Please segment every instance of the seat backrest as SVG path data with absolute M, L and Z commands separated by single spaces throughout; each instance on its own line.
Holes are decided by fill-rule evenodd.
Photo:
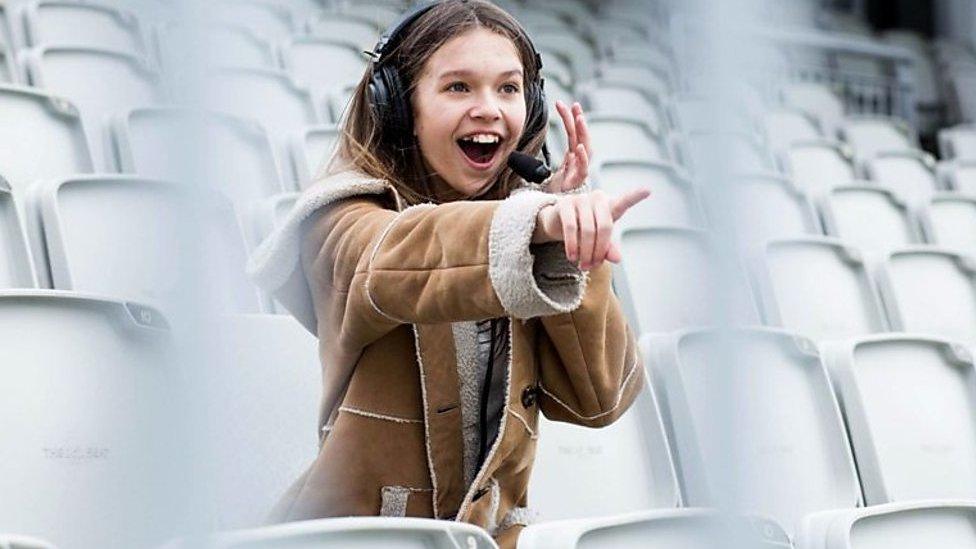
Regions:
M 934 335 L 970 343 L 976 343 L 976 259 L 951 249 L 925 246 L 895 250 L 888 255 L 878 277 L 879 285 L 893 330 Z
M 814 83 L 796 83 L 788 86 L 782 91 L 782 95 L 784 103 L 810 114 L 818 119 L 827 137 L 835 138 L 837 129 L 842 122 L 844 115 L 844 105 L 840 97 L 826 84 Z
M 915 204 L 926 201 L 932 194 L 938 190 L 938 183 L 934 172 L 935 168 L 935 161 L 929 154 L 913 151 L 903 152 L 884 152 L 877 155 L 865 165 L 868 178 L 874 181 L 879 185 L 893 190 L 904 199 Z
M 954 193 L 942 193 L 934 196 L 922 213 L 923 227 L 926 233 L 928 242 L 941 246 L 960 250 L 965 254 L 976 256 L 976 197 L 959 195 Z
M 706 330 L 677 333 L 661 347 L 659 368 L 664 384 L 686 505 L 717 507 L 770 517 L 791 533 L 797 530 L 804 515 L 820 510 L 858 506 L 861 501 L 860 486 L 840 410 L 815 341 L 791 332 L 761 328 L 734 330 Z
M 664 122 L 659 102 L 656 96 L 639 87 L 630 84 L 608 83 L 599 83 L 587 88 L 583 96 L 584 106 L 588 112 L 612 116 L 633 117 L 640 120 L 656 133 L 664 132 Z
M 893 334 L 832 343 L 824 347 L 836 387 L 841 397 L 867 505 L 912 500 L 959 499 L 973 500 L 976 496 L 976 371 L 971 347 L 944 339 L 906 334 Z
M 827 549 L 910 549 L 935 546 L 965 548 L 976 548 L 976 538 L 972 525 L 976 517 L 976 506 L 969 502 L 945 501 L 889 504 L 853 509 L 822 512 L 811 515 L 805 525 L 803 538 L 797 545 L 801 547 L 815 547 Z
M 142 23 L 135 13 L 120 7 L 98 3 L 84 4 L 63 0 L 36 0 L 24 5 L 23 12 L 27 40 L 29 46 L 54 45 L 80 46 L 113 49 L 139 55 L 147 51 Z
M 826 231 L 830 235 L 841 239 L 865 251 L 882 251 L 921 242 L 921 238 L 914 218 L 906 202 L 893 191 L 883 187 L 868 185 L 848 185 L 834 188 L 826 195 L 821 203 L 821 209 Z
M 822 234 L 820 223 L 815 210 L 805 193 L 795 187 L 791 180 L 775 174 L 750 174 L 732 178 L 727 182 L 717 183 L 728 185 L 728 193 L 724 195 L 730 200 L 726 204 L 710 203 L 711 208 L 731 208 L 737 230 L 735 235 L 743 242 L 759 242 L 770 239 Z
M 339 131 L 336 125 L 308 127 L 298 142 L 294 143 L 292 150 L 292 158 L 299 175 L 299 185 L 306 188 L 320 171 L 330 160 L 336 149 L 339 138 Z
M 810 141 L 808 142 L 794 142 L 781 158 L 799 187 L 815 195 L 820 195 L 837 186 L 851 184 L 856 178 L 852 154 L 849 147 L 838 142 L 824 141 Z
M 243 238 L 231 204 L 220 193 L 206 189 L 192 189 L 180 184 L 128 176 L 94 175 L 52 181 L 37 190 L 32 207 L 40 210 L 55 288 L 90 292 L 148 302 L 170 311 L 192 299 L 202 307 L 223 312 L 258 312 L 257 290 L 244 275 L 246 256 Z
M 341 38 L 361 50 L 372 51 L 380 35 L 381 30 L 370 20 L 359 15 L 334 13 L 329 12 L 312 18 L 307 24 L 309 35 L 330 39 Z
M 865 258 L 861 251 L 842 241 L 826 238 L 804 238 L 773 241 L 767 243 L 752 261 L 752 270 L 756 288 L 759 293 L 766 323 L 775 326 L 781 326 L 818 340 L 867 334 L 884 331 L 887 326 L 883 310 L 875 288 L 869 277 Z
M 239 27 L 247 28 L 255 34 L 271 42 L 276 42 L 299 30 L 299 24 L 294 13 L 284 4 L 273 3 L 260 0 L 235 0 L 210 3 L 205 8 L 207 16 L 217 21 Z
M 654 161 L 668 160 L 671 156 L 663 139 L 652 131 L 646 124 L 634 118 L 603 116 L 594 115 L 588 118 L 588 123 L 594 150 L 598 151 L 592 161 L 607 162 L 621 160 Z
M 950 159 L 972 160 L 976 161 L 976 126 L 968 125 L 963 125 L 951 128 L 943 129 L 938 132 L 938 140 L 940 152 L 943 158 Z
M 763 118 L 763 122 L 767 143 L 770 149 L 776 151 L 786 151 L 794 142 L 801 141 L 817 140 L 824 137 L 816 120 L 803 111 L 799 110 L 780 108 L 766 113 Z
M 0 345 L 4 357 L 0 364 L 0 383 L 6 395 L 0 401 L 0 427 L 7 441 L 0 450 L 0 492 L 17 495 L 0 500 L 4 531 L 41 533 L 55 545 L 97 547 L 119 543 L 128 547 L 155 546 L 185 526 L 182 517 L 188 483 L 191 479 L 184 456 L 194 454 L 186 441 L 185 403 L 180 392 L 170 330 L 165 317 L 158 311 L 140 304 L 48 290 L 10 290 L 0 292 Z
M 32 263 L 20 218 L 13 194 L 7 183 L 0 177 L 0 288 L 34 288 L 37 284 Z
M 219 67 L 276 68 L 278 63 L 275 51 L 270 42 L 247 28 L 223 24 L 180 21 L 159 25 L 156 31 L 158 54 L 167 73 L 176 75 L 188 68 Z
M 879 116 L 850 116 L 845 119 L 840 131 L 841 138 L 853 147 L 855 155 L 860 158 L 867 159 L 873 158 L 878 152 L 912 150 L 917 148 L 917 139 L 905 122 L 899 119 Z
M 244 212 L 254 202 L 283 191 L 280 172 L 271 141 L 263 127 L 249 120 L 222 113 L 199 110 L 160 107 L 135 109 L 121 114 L 112 122 L 118 163 L 123 172 L 150 178 L 186 182 L 206 188 L 218 189 L 234 202 L 239 211 Z
M 367 67 L 367 62 L 361 51 L 354 48 L 346 42 L 314 37 L 304 36 L 289 39 L 281 44 L 280 49 L 285 68 L 291 75 L 295 82 L 321 94 L 344 85 L 357 83 L 362 77 Z
M 640 226 L 680 226 L 704 228 L 706 222 L 699 194 L 695 184 L 685 173 L 673 165 L 655 162 L 617 161 L 599 164 L 594 174 L 594 186 L 612 196 L 618 196 L 634 188 L 649 188 L 654 200 L 646 200 L 636 204 L 628 214 L 619 220 L 621 227 Z

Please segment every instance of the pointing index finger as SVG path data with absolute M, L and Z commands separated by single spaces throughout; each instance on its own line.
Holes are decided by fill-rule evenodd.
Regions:
M 611 209 L 611 214 L 614 221 L 618 220 L 627 210 L 641 201 L 647 198 L 651 195 L 650 189 L 644 188 L 633 189 L 616 198 L 613 203 Z

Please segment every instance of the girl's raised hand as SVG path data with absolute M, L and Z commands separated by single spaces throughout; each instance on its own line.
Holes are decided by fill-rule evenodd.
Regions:
M 544 207 L 538 213 L 533 242 L 563 241 L 566 255 L 569 260 L 577 263 L 582 270 L 589 270 L 600 266 L 604 260 L 617 263 L 622 259 L 622 254 L 617 244 L 611 240 L 614 224 L 630 208 L 650 196 L 650 189 L 634 189 L 618 197 L 610 197 L 600 190 L 580 194 L 561 196 L 556 203 Z
M 556 108 L 562 120 L 566 134 L 568 144 L 561 167 L 549 180 L 546 190 L 552 193 L 559 193 L 573 190 L 584 184 L 588 175 L 589 162 L 591 157 L 590 136 L 580 104 L 575 102 L 572 107 L 568 106 L 561 101 L 556 101 Z

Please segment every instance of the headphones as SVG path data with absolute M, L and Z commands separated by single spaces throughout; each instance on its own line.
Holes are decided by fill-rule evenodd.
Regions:
M 372 52 L 365 52 L 373 58 L 372 72 L 368 86 L 369 101 L 376 117 L 384 125 L 384 135 L 391 137 L 400 149 L 407 149 L 413 130 L 413 117 L 406 84 L 388 56 L 402 41 L 401 35 L 404 30 L 441 1 L 431 1 L 416 6 L 399 18 L 380 38 Z M 516 148 L 521 149 L 528 143 L 529 139 L 545 129 L 548 122 L 548 113 L 544 90 L 544 80 L 541 75 L 542 60 L 530 38 L 523 30 L 523 35 L 532 50 L 537 66 L 537 76 L 535 81 L 528 83 L 525 90 L 527 112 L 522 137 Z M 548 165 L 549 161 L 548 150 L 544 143 L 542 150 Z

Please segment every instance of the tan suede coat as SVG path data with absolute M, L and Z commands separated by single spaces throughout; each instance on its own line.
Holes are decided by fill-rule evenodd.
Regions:
M 318 456 L 272 510 L 270 522 L 353 515 L 429 517 L 465 521 L 485 527 L 504 547 L 512 547 L 528 516 L 527 487 L 536 449 L 538 416 L 598 428 L 614 422 L 630 405 L 642 387 L 644 374 L 636 342 L 613 292 L 609 264 L 584 274 L 566 259 L 561 243 L 529 245 L 538 210 L 558 197 L 537 190 L 521 189 L 502 201 L 470 201 L 405 207 L 390 185 L 349 172 L 321 180 L 303 193 L 287 221 L 265 240 L 254 255 L 248 271 L 258 284 L 276 296 L 320 341 L 324 385 L 319 428 L 321 445 Z M 471 356 L 459 329 L 466 322 L 505 316 L 511 317 L 504 408 L 497 437 L 481 467 L 465 483 L 461 412 L 463 395 L 457 374 L 462 356 Z

